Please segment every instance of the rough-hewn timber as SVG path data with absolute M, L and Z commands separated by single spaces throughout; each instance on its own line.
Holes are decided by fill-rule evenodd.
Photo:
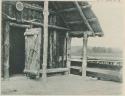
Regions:
M 47 75 L 46 77 L 47 64 L 48 52 L 48 14 L 49 16 L 48 9 L 48 0 L 45 0 L 44 3 L 44 12 L 43 10 L 44 14 L 43 12 L 44 16 L 44 41 L 43 48 L 44 46 L 43 51 L 43 58 L 42 71 L 42 77 L 43 81 L 47 81 L 46 80 Z

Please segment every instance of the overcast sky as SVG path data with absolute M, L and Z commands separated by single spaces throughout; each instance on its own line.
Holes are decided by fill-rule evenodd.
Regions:
M 98 17 L 99 21 L 104 33 L 104 37 L 99 37 L 89 38 L 88 43 L 89 46 L 103 46 L 107 47 L 120 48 L 120 49 L 123 48 L 123 14 L 122 7 L 122 3 L 118 2 L 92 2 L 92 9 L 97 17 Z M 72 40 L 72 45 L 82 45 L 82 39 L 81 39 L 76 38 Z

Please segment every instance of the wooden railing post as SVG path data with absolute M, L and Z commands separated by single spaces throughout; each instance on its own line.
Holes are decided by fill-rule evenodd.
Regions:
M 48 51 L 48 14 L 49 16 L 48 8 L 48 0 L 44 0 L 44 9 L 43 13 L 44 17 L 44 38 L 43 51 L 43 60 L 42 69 L 43 73 L 42 71 L 42 77 L 43 81 L 46 81 L 47 73 L 47 65 Z
M 88 38 L 86 33 L 84 33 L 83 38 L 83 45 L 82 58 L 82 76 L 85 77 L 86 77 L 86 73 L 87 61 L 87 40 Z
M 68 70 L 68 74 L 70 74 L 70 68 L 71 60 L 70 62 L 71 56 L 71 37 L 70 39 L 69 34 L 68 31 L 66 35 L 67 41 L 67 49 L 66 47 L 67 51 L 67 57 L 66 55 L 67 59 L 67 62 L 66 62 Z

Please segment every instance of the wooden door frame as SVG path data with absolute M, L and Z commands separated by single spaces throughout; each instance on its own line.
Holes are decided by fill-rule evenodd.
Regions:
M 5 27 L 3 28 L 4 32 L 2 32 L 2 37 L 3 35 L 2 40 L 2 45 L 3 43 L 2 47 L 3 49 L 1 50 L 3 50 L 2 54 L 3 58 L 2 57 L 3 61 L 2 59 L 3 69 L 3 78 L 6 80 L 10 79 L 9 78 L 9 63 L 10 49 L 10 30 L 11 26 L 19 27 L 24 28 L 29 28 L 30 26 L 31 25 L 19 24 L 8 21 L 4 21 L 5 23 Z

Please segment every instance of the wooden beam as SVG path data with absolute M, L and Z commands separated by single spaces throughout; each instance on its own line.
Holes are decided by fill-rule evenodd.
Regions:
M 63 53 L 63 61 L 62 59 L 63 63 L 63 66 L 64 68 L 66 63 L 65 62 L 67 58 L 66 59 L 67 51 L 67 39 L 65 34 L 64 40 Z
M 83 33 L 85 33 L 89 36 L 93 35 L 92 34 L 92 32 L 90 31 L 69 31 L 69 35 L 71 32 L 71 34 L 75 34 L 75 35 L 79 34 L 83 35 Z
M 90 22 L 95 21 L 98 19 L 96 18 L 95 18 L 86 19 Z
M 84 22 L 82 21 L 71 21 L 67 22 L 64 23 L 68 24 L 80 24 Z
M 52 73 L 59 72 L 63 72 L 68 71 L 68 68 L 57 68 L 53 69 L 47 69 L 47 73 Z
M 10 23 L 10 26 L 12 26 L 24 28 L 30 28 L 31 26 L 30 25 L 20 24 L 14 23 Z
M 43 42 L 44 40 L 43 49 L 43 58 L 42 71 L 42 77 L 43 81 L 46 81 L 47 73 L 46 75 L 47 71 L 47 66 L 48 52 L 48 14 L 49 16 L 48 9 L 48 0 L 45 0 L 44 3 L 44 14 L 43 12 L 44 18 L 44 38 Z
M 64 72 L 68 71 L 68 68 L 55 68 L 51 69 L 47 69 L 47 73 L 53 73 L 60 72 Z M 43 73 L 43 70 L 40 70 L 40 73 Z
M 61 30 L 64 30 L 69 31 L 71 29 L 67 28 L 66 28 L 54 25 L 48 25 L 49 29 L 50 28 Z
M 45 25 L 42 23 L 35 22 L 28 20 L 23 20 L 19 23 L 26 23 L 31 24 L 36 26 L 40 26 L 43 27 Z M 53 29 L 64 30 L 68 31 L 72 29 L 67 28 L 54 25 L 48 25 L 48 27 Z M 5 17 L 6 18 L 9 20 L 14 21 L 16 21 L 16 18 L 13 18 L 5 14 L 3 14 Z
M 69 68 L 79 70 L 81 73 L 82 71 L 82 67 L 78 66 L 72 66 Z
M 99 33 L 96 33 L 94 34 L 101 37 L 105 35 L 101 32 L 97 32 Z
M 24 8 L 25 8 L 37 11 L 42 12 L 43 12 L 44 8 L 33 5 L 23 2 L 24 6 Z M 14 6 L 15 6 L 15 2 L 6 2 L 6 4 L 10 5 L 10 4 Z M 49 9 L 50 14 L 55 14 L 57 12 L 50 10 Z
M 91 8 L 91 5 L 89 3 L 88 5 L 82 6 L 80 7 L 83 9 L 87 8 Z
M 59 6 L 57 3 L 54 2 L 52 3 L 56 10 L 58 10 Z M 61 18 L 64 23 L 64 25 L 65 23 L 67 27 L 68 27 L 66 23 L 64 22 L 66 22 L 64 18 L 61 14 L 58 14 Z
M 26 3 L 24 3 L 24 7 L 28 9 L 37 10 L 35 11 L 40 11 L 40 12 L 44 10 L 42 9 L 44 8 L 36 6 Z
M 41 7 L 34 6 L 30 4 L 26 3 L 24 3 L 24 7 L 30 9 L 38 11 L 43 12 L 44 9 Z M 56 14 L 56 12 L 51 10 L 48 10 L 50 14 Z
M 4 48 L 4 53 L 3 51 L 4 57 L 3 62 L 4 64 L 3 63 L 4 67 L 3 65 L 4 69 L 4 79 L 8 79 L 9 77 L 9 46 L 10 48 L 9 39 L 9 34 L 10 28 L 9 23 L 7 20 L 5 26 L 4 39 L 4 44 L 3 42 L 4 46 L 3 44 Z
M 73 11 L 77 11 L 77 8 L 71 7 L 73 8 L 68 8 L 57 11 L 57 13 L 69 12 Z M 82 9 L 89 8 L 91 7 L 91 5 L 87 5 L 85 6 L 81 6 Z
M 88 38 L 86 33 L 84 33 L 83 40 L 83 44 L 82 57 L 82 76 L 85 77 L 86 77 L 86 73 L 87 61 L 87 40 Z
M 52 73 L 61 72 L 65 72 L 69 71 L 68 68 L 54 68 L 50 69 L 46 69 L 46 73 Z M 30 73 L 34 74 L 41 73 L 43 74 L 43 70 L 42 69 L 38 71 L 40 72 L 36 71 L 26 70 L 24 70 L 24 73 Z
M 79 13 L 83 20 L 85 24 L 86 24 L 90 31 L 94 33 L 93 29 L 90 27 L 92 26 L 90 26 L 88 21 L 84 15 L 82 10 L 80 6 L 76 0 L 74 3 L 76 6 L 76 7 L 79 12 Z
M 66 22 L 68 24 L 80 24 L 84 22 L 82 21 L 78 21 L 80 20 L 76 21 L 72 21 Z M 96 18 L 95 18 L 86 19 L 90 22 L 95 21 L 98 19 Z

